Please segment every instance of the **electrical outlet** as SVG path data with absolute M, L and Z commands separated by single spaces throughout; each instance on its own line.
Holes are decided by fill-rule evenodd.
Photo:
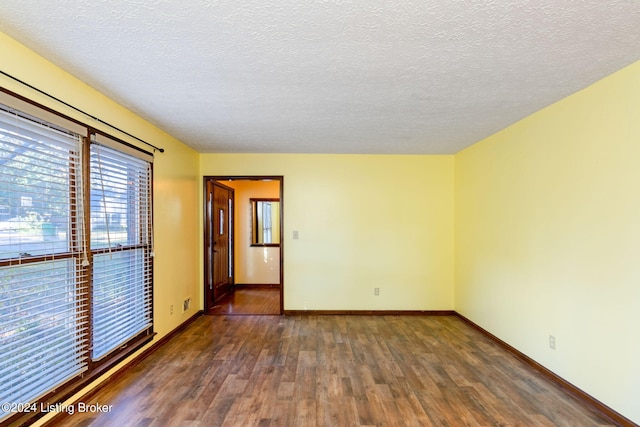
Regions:
M 172 303 L 170 306 L 170 315 L 173 315 L 173 312 L 174 308 Z
M 298 238 L 299 240 L 299 232 L 298 230 L 294 230 L 293 233 L 293 239 L 297 240 Z
M 549 335 L 549 345 L 550 349 L 555 350 L 556 348 L 556 341 L 555 336 L 551 335 Z
M 375 296 L 379 296 L 380 294 L 380 288 L 376 287 L 375 289 L 374 287 L 374 294 Z

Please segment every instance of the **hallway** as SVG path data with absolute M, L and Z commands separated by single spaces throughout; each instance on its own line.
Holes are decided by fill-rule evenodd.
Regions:
M 241 286 L 235 288 L 234 292 L 213 307 L 208 314 L 213 315 L 280 315 L 280 289 L 276 287 L 249 287 Z

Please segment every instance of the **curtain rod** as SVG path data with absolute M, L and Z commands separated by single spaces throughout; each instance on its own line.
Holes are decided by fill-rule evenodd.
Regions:
M 31 89 L 72 109 L 83 114 L 88 117 L 134 139 L 164 154 L 164 149 L 156 146 L 141 139 L 130 133 L 125 131 L 118 127 L 102 120 L 48 93 L 30 84 L 7 73 L 1 70 L 0 73 L 1 74 Z

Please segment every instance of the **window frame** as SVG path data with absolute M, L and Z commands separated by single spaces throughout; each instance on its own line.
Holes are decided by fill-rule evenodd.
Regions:
M 94 279 L 96 264 L 93 260 L 97 256 L 108 254 L 119 254 L 141 250 L 145 259 L 143 266 L 144 281 L 149 275 L 150 283 L 142 283 L 143 288 L 149 287 L 148 295 L 144 296 L 147 289 L 143 289 L 143 298 L 146 298 L 150 306 L 148 313 L 149 317 L 149 326 L 135 334 L 124 343 L 96 357 L 90 354 L 91 364 L 95 366 L 108 361 L 112 354 L 116 353 L 130 342 L 153 333 L 153 214 L 153 163 L 149 161 L 146 187 L 149 206 L 144 216 L 140 213 L 141 207 L 139 206 L 138 213 L 135 218 L 127 217 L 127 221 L 134 219 L 139 222 L 134 234 L 137 234 L 136 242 L 131 244 L 114 244 L 92 248 L 90 237 L 88 250 L 92 269 L 90 273 L 91 281 L 91 288 L 90 295 L 94 296 L 95 284 Z M 88 146 L 89 156 L 91 159 L 91 148 L 104 145 L 92 137 Z M 129 154 L 104 144 L 105 149 L 116 151 L 122 156 L 128 156 Z M 90 213 L 88 217 L 89 228 L 92 222 L 91 209 L 91 201 L 86 205 Z M 91 297 L 90 306 L 92 319 L 95 312 L 94 307 L 95 300 Z M 94 330 L 92 330 L 91 339 L 91 351 L 95 349 Z M 89 192 L 87 200 L 92 200 L 92 186 L 88 184 Z M 92 236 L 92 231 L 88 230 L 88 235 Z M 90 160 L 88 169 L 92 169 Z M 132 169 L 127 169 L 128 176 Z M 91 182 L 90 175 L 87 182 Z M 137 186 L 143 186 L 139 182 Z M 130 197 L 129 192 L 126 197 Z
M 24 115 L 36 117 L 40 121 L 65 129 L 73 128 L 74 133 L 78 133 L 78 127 L 82 129 L 79 155 L 81 159 L 79 167 L 69 163 L 69 227 L 67 233 L 68 251 L 64 252 L 47 253 L 20 258 L 21 264 L 34 264 L 38 262 L 77 258 L 75 288 L 78 293 L 85 293 L 88 303 L 77 309 L 79 318 L 83 320 L 82 334 L 88 345 L 84 354 L 85 370 L 65 380 L 39 397 L 35 402 L 37 410 L 33 412 L 14 413 L 9 415 L 0 412 L 0 426 L 30 423 L 43 416 L 40 403 L 45 402 L 50 404 L 61 403 L 98 378 L 110 369 L 153 340 L 154 336 L 153 296 L 154 291 L 153 243 L 153 155 L 137 146 L 101 131 L 15 93 L 0 86 L 0 103 Z M 149 324 L 145 329 L 130 337 L 123 343 L 96 360 L 92 359 L 93 326 L 92 321 L 93 253 L 91 249 L 90 174 L 90 152 L 92 135 L 98 135 L 111 141 L 117 151 L 129 155 L 139 152 L 148 163 L 149 244 L 143 246 L 149 261 L 146 267 L 149 280 L 148 286 Z M 76 254 L 83 251 L 90 263 L 82 263 Z M 0 259 L 0 266 L 11 265 L 15 260 Z M 82 194 L 78 195 L 71 187 L 80 185 Z M 78 239 L 82 234 L 87 239 L 81 243 Z M 80 197 L 85 200 L 81 205 Z

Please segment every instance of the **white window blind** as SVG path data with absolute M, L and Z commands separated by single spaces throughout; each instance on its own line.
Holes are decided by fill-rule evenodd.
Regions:
M 82 228 L 78 216 L 82 211 L 80 136 L 19 113 L 4 106 L 0 106 L 0 379 L 0 402 L 31 402 L 87 369 L 88 340 L 86 333 L 88 295 L 82 260 Z M 10 415 L 0 411 L 0 420 Z
M 90 174 L 91 196 L 91 249 L 93 260 L 92 306 L 91 313 L 93 329 L 92 342 L 92 359 L 97 360 L 107 355 L 135 336 L 150 329 L 152 322 L 152 257 L 151 166 L 149 162 L 94 142 L 91 146 Z
M 129 344 L 146 342 L 136 339 L 152 335 L 152 180 L 151 155 L 121 141 L 114 140 L 103 134 L 97 135 L 89 147 L 84 146 L 88 129 L 76 122 L 0 91 L 0 402 L 25 404 L 60 398 L 83 378 L 116 361 L 136 347 L 125 348 Z M 0 423 L 25 420 L 1 408 Z

